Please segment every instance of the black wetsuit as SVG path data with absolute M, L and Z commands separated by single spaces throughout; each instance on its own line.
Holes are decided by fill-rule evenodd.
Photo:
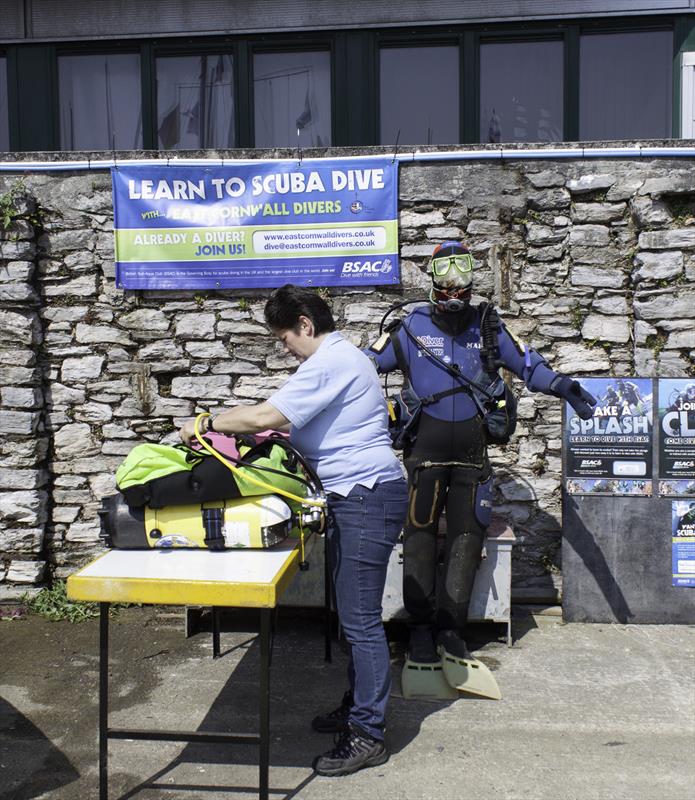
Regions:
M 445 391 L 447 396 L 425 407 L 420 416 L 415 443 L 403 453 L 410 484 L 409 510 L 404 532 L 404 604 L 414 624 L 434 623 L 437 628 L 463 630 L 467 619 L 473 585 L 492 511 L 492 472 L 488 458 L 486 434 L 478 408 L 467 391 L 449 392 L 462 382 L 433 360 L 417 343 L 422 343 L 448 364 L 454 365 L 470 379 L 481 379 L 481 309 L 470 307 L 459 313 L 439 313 L 430 305 L 416 308 L 404 321 L 412 335 L 408 336 L 402 325 L 392 332 L 389 340 L 382 338 L 367 350 L 381 373 L 400 368 L 392 339 L 397 336 L 413 390 L 419 398 Z M 499 361 L 524 380 L 531 390 L 550 393 L 550 385 L 559 374 L 550 369 L 542 357 L 513 338 L 501 322 L 497 331 Z M 438 552 L 439 520 L 444 509 L 447 521 L 443 555 Z M 442 573 L 438 575 L 440 560 Z
M 434 622 L 438 629 L 461 628 L 467 617 L 473 584 L 480 559 L 491 510 L 491 472 L 481 417 L 455 422 L 445 422 L 423 413 L 420 419 L 417 438 L 412 449 L 403 455 L 408 474 L 410 489 L 408 516 L 404 530 L 404 604 L 414 624 Z M 438 552 L 438 528 L 442 511 L 446 512 L 446 528 L 443 553 Z M 443 573 L 437 581 L 437 573 L 441 555 Z

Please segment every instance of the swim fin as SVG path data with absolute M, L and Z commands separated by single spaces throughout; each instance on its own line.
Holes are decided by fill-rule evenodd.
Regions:
M 498 684 L 488 667 L 478 660 L 471 657 L 466 658 L 453 655 L 441 645 L 437 648 L 441 658 L 442 672 L 448 684 L 458 691 L 486 698 L 498 700 L 502 698 Z
M 444 700 L 455 699 L 459 698 L 459 692 L 449 684 L 445 677 L 442 662 L 431 663 L 415 662 L 406 657 L 401 676 L 402 695 L 406 699 L 435 700 Z
M 417 624 L 411 626 L 408 650 L 401 677 L 402 693 L 405 699 L 441 700 L 454 699 L 458 698 L 458 691 L 450 686 L 445 678 L 441 661 L 434 644 L 433 631 L 430 625 Z

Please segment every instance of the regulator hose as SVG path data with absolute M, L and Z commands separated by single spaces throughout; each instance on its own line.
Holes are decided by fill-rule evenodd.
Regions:
M 278 494 L 288 498 L 304 506 L 313 507 L 325 507 L 326 503 L 325 499 L 316 497 L 307 499 L 281 489 L 245 473 L 243 477 L 247 480 L 266 490 L 271 494 Z M 240 469 L 232 464 L 212 447 L 209 444 L 202 436 L 199 429 L 200 423 L 203 419 L 210 416 L 210 412 L 202 412 L 196 416 L 194 424 L 194 433 L 195 437 L 203 449 L 221 462 L 234 474 L 241 473 Z M 259 470 L 269 469 L 251 464 L 246 465 Z M 309 483 L 301 479 L 296 477 L 295 479 L 304 483 Z M 301 463 L 304 465 L 303 458 Z

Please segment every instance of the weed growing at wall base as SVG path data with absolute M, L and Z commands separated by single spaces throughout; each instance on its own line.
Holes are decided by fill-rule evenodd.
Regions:
M 67 596 L 66 581 L 55 581 L 52 587 L 43 589 L 33 597 L 24 597 L 22 601 L 29 611 L 51 621 L 67 620 L 73 623 L 82 622 L 99 616 L 99 604 L 95 602 L 72 601 Z M 122 608 L 125 608 L 129 604 L 112 604 L 109 609 L 112 616 Z

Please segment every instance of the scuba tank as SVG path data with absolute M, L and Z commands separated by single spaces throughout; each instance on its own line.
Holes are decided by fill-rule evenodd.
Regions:
M 205 548 L 216 550 L 272 547 L 292 535 L 299 536 L 298 525 L 315 532 L 317 520 L 306 518 L 299 520 L 284 500 L 276 495 L 266 495 L 228 500 L 205 504 L 171 505 L 163 508 L 129 507 L 121 494 L 105 497 L 98 513 L 101 524 L 101 538 L 108 547 L 123 549 Z

